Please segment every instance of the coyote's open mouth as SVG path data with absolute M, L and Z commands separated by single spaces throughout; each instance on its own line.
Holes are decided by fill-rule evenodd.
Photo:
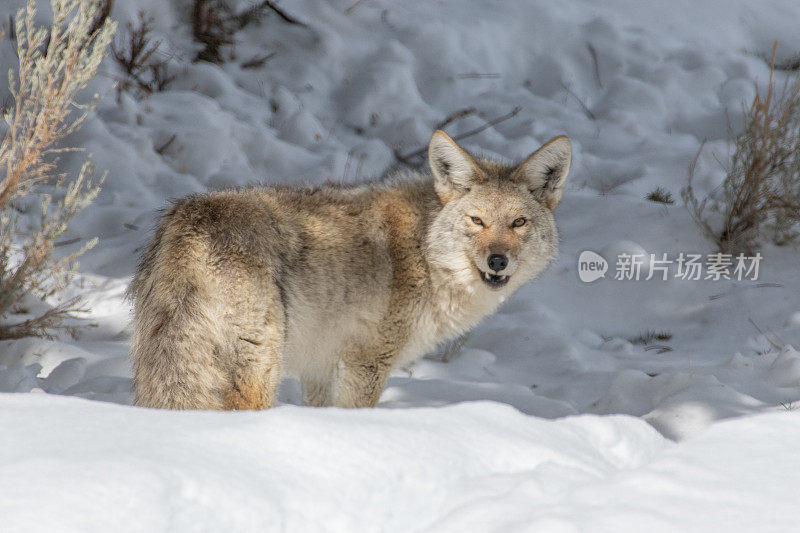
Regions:
M 492 274 L 485 272 L 481 271 L 481 277 L 483 281 L 493 288 L 499 288 L 503 286 L 507 283 L 511 276 L 506 275 L 502 275 Z

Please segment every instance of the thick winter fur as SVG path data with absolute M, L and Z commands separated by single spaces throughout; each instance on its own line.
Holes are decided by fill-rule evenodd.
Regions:
M 135 302 L 135 324 L 132 348 L 136 405 L 176 409 L 261 409 L 273 405 L 282 372 L 299 376 L 307 405 L 375 406 L 391 368 L 417 358 L 442 341 L 465 332 L 493 310 L 505 298 L 544 269 L 556 254 L 557 236 L 552 211 L 558 202 L 570 164 L 570 143 L 564 136 L 551 140 L 517 167 L 472 157 L 441 131 L 436 131 L 429 146 L 430 175 L 408 174 L 350 187 L 333 185 L 314 188 L 265 187 L 213 192 L 176 201 L 161 220 L 129 290 Z M 504 256 L 507 264 L 489 261 L 492 256 Z

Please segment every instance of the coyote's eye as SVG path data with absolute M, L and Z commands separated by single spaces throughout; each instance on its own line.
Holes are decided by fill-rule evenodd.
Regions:
M 471 219 L 473 223 L 480 226 L 484 226 L 484 224 L 481 218 L 480 217 L 472 216 Z
M 515 219 L 512 223 L 512 227 L 517 228 L 517 227 L 521 227 L 525 225 L 527 221 L 524 217 L 522 217 Z

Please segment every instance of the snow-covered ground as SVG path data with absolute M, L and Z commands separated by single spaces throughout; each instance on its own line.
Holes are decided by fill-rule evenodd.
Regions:
M 593 531 L 622 532 L 795 531 L 797 526 L 797 480 L 800 427 L 795 413 L 773 413 L 718 423 L 699 436 L 675 445 L 636 417 L 584 415 L 551 420 L 525 415 L 507 405 L 486 402 L 457 404 L 445 407 L 393 410 L 308 409 L 289 405 L 263 413 L 239 413 L 153 411 L 84 400 L 39 394 L 0 396 L 3 427 L 26 428 L 4 436 L 0 450 L 0 515 L 4 531 L 433 531 Z
M 794 0 L 677 0 L 661 3 L 615 0 L 493 1 L 285 0 L 279 5 L 308 26 L 291 25 L 272 15 L 238 33 L 222 65 L 190 62 L 199 47 L 191 40 L 188 1 L 127 0 L 115 2 L 113 16 L 123 25 L 146 9 L 175 79 L 166 91 L 139 99 L 111 88 L 121 72 L 110 58 L 90 90 L 106 97 L 70 143 L 85 147 L 108 176 L 99 198 L 74 221 L 59 250 L 68 252 L 95 235 L 101 242 L 81 260 L 81 275 L 69 292 L 85 296 L 92 324 L 77 341 L 28 339 L 0 342 L 0 391 L 24 394 L 0 394 L 0 530 L 203 530 L 380 530 L 691 531 L 793 531 L 800 520 L 798 442 L 800 417 L 792 411 L 800 392 L 800 256 L 796 248 L 764 245 L 758 280 L 685 281 L 678 278 L 614 281 L 615 253 L 638 249 L 675 259 L 680 252 L 706 254 L 715 251 L 680 203 L 688 167 L 705 139 L 697 165 L 696 190 L 706 194 L 723 180 L 728 123 L 738 128 L 757 83 L 765 85 L 773 39 L 779 40 L 778 60 L 800 53 L 800 5 Z M 508 160 L 523 157 L 554 135 L 566 133 L 573 141 L 574 161 L 563 200 L 556 211 L 562 242 L 559 260 L 445 355 L 434 354 L 394 373 L 377 409 L 357 412 L 301 408 L 297 382 L 283 383 L 280 407 L 264 413 L 159 413 L 130 407 L 129 306 L 123 293 L 160 208 L 171 198 L 225 186 L 251 183 L 347 181 L 383 173 L 396 162 L 393 151 L 407 154 L 425 145 L 436 124 L 452 113 L 473 106 L 477 111 L 445 127 L 452 136 L 467 132 L 520 106 L 518 114 L 462 142 L 468 149 Z M 583 250 L 598 251 L 612 262 L 605 278 L 586 284 L 578 278 L 578 257 Z M 675 205 L 649 202 L 643 196 L 660 186 L 673 194 Z M 0 72 L 13 65 L 13 51 L 0 42 Z M 260 68 L 242 68 L 242 63 L 274 53 Z M 64 157 L 65 169 L 78 167 L 81 155 Z

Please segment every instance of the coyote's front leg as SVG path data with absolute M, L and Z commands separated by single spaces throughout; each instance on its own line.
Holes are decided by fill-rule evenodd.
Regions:
M 334 374 L 323 378 L 304 376 L 301 379 L 301 383 L 303 400 L 303 404 L 308 406 L 321 407 L 333 405 L 334 401 L 335 387 Z
M 373 353 L 360 352 L 362 353 L 351 353 L 342 359 L 343 371 L 339 379 L 336 401 L 336 406 L 349 408 L 366 407 L 373 407 L 377 404 L 385 385 L 386 380 L 391 369 L 391 353 L 376 357 Z

